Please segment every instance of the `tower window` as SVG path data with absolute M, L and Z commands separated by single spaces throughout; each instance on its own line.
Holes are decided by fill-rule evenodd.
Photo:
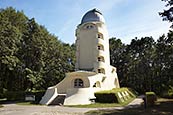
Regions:
M 104 49 L 103 45 L 98 45 L 98 50 L 104 50 Z
M 93 28 L 94 28 L 93 25 L 90 25 L 90 29 Z
M 100 68 L 102 69 L 98 69 L 98 73 L 102 73 L 105 74 L 105 72 L 104 68 Z
M 87 24 L 86 29 L 93 29 L 95 27 L 92 25 L 88 25 Z
M 99 33 L 97 34 L 97 38 L 103 39 L 103 34 Z
M 101 88 L 101 85 L 99 81 L 95 82 L 97 83 L 94 83 L 93 87 L 97 87 Z
M 84 86 L 83 81 L 84 80 L 78 78 L 74 80 L 74 87 L 77 88 L 82 88 Z
M 101 69 L 98 69 L 98 73 L 101 73 Z
M 98 50 L 102 49 L 101 48 L 101 46 L 98 46 Z
M 98 61 L 101 61 L 101 57 L 98 57 Z
M 105 57 L 101 56 L 99 58 L 98 56 L 98 61 L 100 61 L 104 62 L 104 58 Z
M 101 36 L 102 35 L 98 34 L 98 38 L 101 38 Z

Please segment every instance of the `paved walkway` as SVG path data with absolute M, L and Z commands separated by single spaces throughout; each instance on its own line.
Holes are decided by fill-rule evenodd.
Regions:
M 133 107 L 140 106 L 143 101 L 141 97 L 137 98 L 131 102 L 131 103 L 124 107 L 119 107 L 103 108 L 75 108 L 71 107 L 55 106 L 29 106 L 12 104 L 6 104 L 2 105 L 5 107 L 1 108 L 0 109 L 0 115 L 84 115 L 85 112 L 92 110 L 110 109 L 123 109 L 129 107 Z

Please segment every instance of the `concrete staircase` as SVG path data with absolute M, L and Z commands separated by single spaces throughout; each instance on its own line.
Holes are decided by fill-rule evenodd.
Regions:
M 50 105 L 63 105 L 64 101 L 66 97 L 66 94 L 58 94 L 58 95 L 53 101 L 48 104 Z

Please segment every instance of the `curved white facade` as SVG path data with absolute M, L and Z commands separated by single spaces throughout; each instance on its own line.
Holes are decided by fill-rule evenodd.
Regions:
M 77 59 L 76 66 L 76 70 L 80 70 L 93 71 L 93 69 L 96 73 L 95 69 L 96 70 L 100 68 L 95 68 L 94 64 L 98 62 L 99 64 L 98 60 L 99 56 L 101 56 L 105 59 L 104 60 L 105 65 L 110 65 L 110 61 L 109 46 L 109 40 L 108 33 L 106 28 L 105 23 L 95 21 L 97 22 L 90 22 L 84 23 L 78 26 L 76 31 L 76 35 L 77 39 L 76 42 L 77 48 L 76 55 Z
M 74 105 L 81 104 L 88 104 L 92 103 L 95 98 L 94 93 L 94 92 L 104 90 L 110 90 L 114 88 L 120 88 L 119 83 L 116 71 L 116 68 L 110 65 L 109 42 L 109 38 L 107 30 L 105 23 L 105 21 L 102 15 L 98 10 L 94 9 L 87 12 L 82 19 L 81 24 L 78 25 L 76 31 L 76 63 L 75 67 L 76 71 L 75 72 L 67 73 L 65 79 L 59 83 L 55 86 L 48 88 L 45 94 L 40 102 L 42 104 L 46 104 L 48 105 L 53 103 L 54 104 Z

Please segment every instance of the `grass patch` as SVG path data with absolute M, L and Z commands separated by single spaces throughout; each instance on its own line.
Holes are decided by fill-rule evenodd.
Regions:
M 82 108 L 98 108 L 111 107 L 115 107 L 122 106 L 120 104 L 116 103 L 95 103 L 95 104 L 81 105 L 67 105 L 67 107 L 71 107 Z
M 112 107 L 119 107 L 128 105 L 129 103 L 135 99 L 136 98 L 133 98 L 129 99 L 130 100 L 123 102 L 125 103 L 97 103 L 85 105 L 66 105 L 66 107 L 70 107 L 83 108 L 99 108 Z
M 7 98 L 2 98 L 4 99 L 0 99 L 0 105 L 1 107 L 2 105 L 1 104 L 9 104 L 13 103 L 11 104 L 24 105 L 42 105 L 38 103 L 33 101 L 34 102 L 28 101 L 15 101 L 7 100 Z
M 20 101 L 15 103 L 18 105 L 40 105 L 38 106 L 42 105 L 34 102 L 32 102 L 26 101 L 22 102 Z
M 158 99 L 158 101 L 157 101 L 155 106 L 146 108 L 146 110 L 143 106 L 136 108 L 129 108 L 121 110 L 101 110 L 97 111 L 97 110 L 90 111 L 85 113 L 85 115 L 172 115 L 173 111 L 172 106 L 173 108 L 173 99 L 166 99 L 160 98 L 162 99 Z
M 4 107 L 3 106 L 2 107 L 1 102 L 5 101 L 7 99 L 5 98 L 1 99 L 0 100 L 0 108 Z

